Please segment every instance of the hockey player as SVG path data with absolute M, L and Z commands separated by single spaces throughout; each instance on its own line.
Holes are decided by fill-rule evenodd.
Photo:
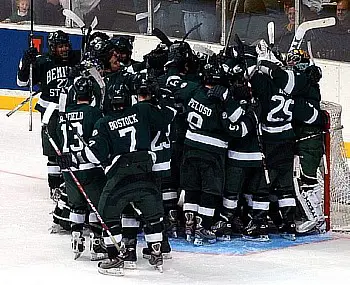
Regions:
M 106 178 L 101 166 L 97 166 L 92 163 L 84 161 L 79 154 L 84 149 L 84 142 L 88 140 L 92 135 L 92 131 L 95 123 L 102 117 L 102 112 L 96 107 L 90 106 L 93 96 L 93 81 L 87 77 L 79 77 L 74 80 L 73 91 L 77 100 L 77 104 L 68 106 L 65 113 L 60 113 L 60 117 L 59 128 L 61 132 L 61 142 L 63 156 L 72 153 L 77 159 L 77 166 L 71 168 L 93 204 L 97 206 L 102 190 L 106 182 Z M 58 162 L 63 172 L 68 200 L 71 210 L 69 218 L 71 222 L 72 244 L 72 248 L 76 259 L 81 255 L 85 248 L 85 239 L 83 236 L 83 230 L 86 217 L 87 216 L 91 231 L 90 236 L 90 246 L 91 260 L 97 260 L 105 258 L 107 255 L 102 238 L 102 228 L 95 214 L 91 211 L 85 198 L 80 192 L 64 164 L 62 166 L 62 156 L 59 156 Z
M 269 180 L 265 179 L 263 169 L 261 169 L 258 187 L 252 194 L 252 219 L 249 225 L 245 229 L 244 234 L 247 239 L 259 240 L 264 241 L 269 240 L 267 218 L 270 202 L 269 194 L 275 194 L 278 198 L 279 208 L 282 214 L 283 222 L 280 226 L 280 231 L 291 236 L 291 239 L 295 239 L 295 208 L 296 204 L 293 191 L 293 162 L 294 134 L 291 123 L 292 117 L 292 109 L 294 102 L 286 92 L 288 85 L 283 88 L 278 87 L 268 75 L 259 72 L 254 74 L 250 80 L 252 87 L 253 96 L 259 99 L 262 105 L 262 113 L 261 120 L 262 136 L 259 138 L 262 139 L 266 160 L 268 170 Z M 268 60 L 269 56 L 265 45 L 259 43 L 256 48 L 258 55 L 258 66 L 263 70 L 262 58 Z
M 257 173 L 260 173 L 262 166 L 262 155 L 258 143 L 256 126 L 245 136 L 238 138 L 233 138 L 229 140 L 228 150 L 225 171 L 225 184 L 223 196 L 223 202 L 218 219 L 213 229 L 217 236 L 225 240 L 230 239 L 231 235 L 239 235 L 243 233 L 243 228 L 248 225 L 249 221 L 248 208 L 251 202 L 251 194 L 257 186 Z M 250 104 L 256 104 L 246 80 L 243 77 L 241 72 L 235 75 L 236 79 L 232 87 L 233 100 L 231 100 L 225 105 L 232 105 L 225 108 L 229 112 L 227 115 L 229 121 L 233 124 L 237 123 L 251 107 Z M 259 116 L 258 111 L 255 111 L 258 119 Z
M 216 238 L 215 233 L 211 230 L 215 210 L 222 201 L 222 192 L 224 180 L 224 175 L 225 159 L 228 143 L 228 133 L 230 132 L 237 137 L 242 137 L 246 135 L 249 128 L 244 122 L 239 122 L 233 127 L 227 119 L 223 124 L 222 112 L 223 114 L 223 105 L 230 96 L 227 88 L 216 84 L 223 83 L 220 71 L 215 65 L 208 65 L 204 73 L 204 86 L 200 87 L 192 82 L 182 80 L 178 77 L 173 76 L 168 79 L 168 86 L 174 93 L 176 101 L 183 104 L 185 108 L 189 126 L 186 131 L 184 143 L 184 154 L 181 166 L 181 188 L 185 190 L 185 195 L 183 208 L 186 224 L 186 231 L 187 239 L 190 240 L 193 235 L 195 236 L 194 243 L 201 246 L 205 242 L 215 242 Z
M 162 192 L 165 215 L 166 234 L 176 238 L 178 235 L 178 204 L 178 193 L 179 181 L 176 170 L 176 159 L 172 158 L 174 142 L 176 136 L 174 122 L 168 126 L 168 130 L 164 133 L 159 132 L 155 135 L 153 144 L 153 151 L 157 151 L 157 160 L 154 166 L 154 170 L 159 182 L 160 188 Z M 160 44 L 148 54 L 143 57 L 147 67 L 147 76 L 152 83 L 156 98 L 171 95 L 171 91 L 166 88 L 166 82 L 167 76 L 164 70 L 164 65 L 166 64 L 168 57 L 168 48 Z
M 97 122 L 92 137 L 89 142 L 90 148 L 85 148 L 81 156 L 87 161 L 105 166 L 105 172 L 107 176 L 107 183 L 103 190 L 98 207 L 98 210 L 109 229 L 115 240 L 120 244 L 122 237 L 120 216 L 126 206 L 131 202 L 142 212 L 142 218 L 145 223 L 145 237 L 151 252 L 150 264 L 160 268 L 163 262 L 161 252 L 162 233 L 164 226 L 162 220 L 163 215 L 161 197 L 155 183 L 154 177 L 152 173 L 153 157 L 150 151 L 151 144 L 150 129 L 152 125 L 162 131 L 172 121 L 176 111 L 167 107 L 158 108 L 148 104 L 137 104 L 131 107 L 131 97 L 117 92 L 113 98 L 112 104 L 114 111 Z M 124 261 L 117 247 L 111 242 L 111 238 L 104 232 L 104 238 L 110 261 L 99 264 L 99 273 L 113 275 L 123 274 Z
M 319 84 L 318 83 L 322 76 L 320 68 L 314 65 L 310 65 L 310 59 L 308 54 L 302 50 L 292 50 L 287 55 L 287 63 L 290 68 L 306 77 L 307 83 L 304 89 L 293 96 L 296 103 L 293 112 L 294 121 L 293 126 L 296 136 L 296 146 L 295 167 L 297 176 L 294 183 L 295 187 L 296 195 L 301 206 L 303 215 L 301 223 L 297 224 L 297 232 L 302 233 L 315 229 L 320 232 L 325 232 L 325 220 L 322 207 L 322 191 L 317 179 L 317 170 L 319 166 L 324 152 L 323 141 L 323 132 L 326 131 L 327 115 L 321 110 L 320 105 L 321 97 Z M 313 106 L 315 109 L 313 116 L 305 121 L 299 118 L 301 114 L 305 113 L 305 109 L 303 104 L 297 104 L 300 99 L 304 100 L 307 104 Z
M 111 42 L 113 46 L 113 50 L 116 57 L 119 63 L 121 68 L 126 69 L 130 73 L 136 73 L 146 68 L 145 63 L 136 61 L 131 58 L 132 56 L 133 45 L 132 44 L 133 38 L 124 36 L 115 36 L 111 38 Z
M 20 86 L 29 86 L 30 67 L 31 63 L 33 67 L 33 85 L 39 84 L 42 93 L 38 102 L 35 107 L 42 115 L 50 102 L 58 104 L 59 96 L 61 90 L 67 83 L 69 67 L 75 66 L 80 61 L 80 52 L 71 50 L 71 45 L 68 34 L 60 30 L 48 34 L 48 42 L 49 50 L 48 54 L 38 55 L 36 48 L 30 48 L 25 52 L 23 57 L 20 62 L 17 77 L 17 84 Z M 48 182 L 50 190 L 50 196 L 52 197 L 55 191 L 59 188 L 62 181 L 62 176 L 56 160 L 56 154 L 48 141 L 47 136 L 43 133 L 41 134 L 42 140 L 43 153 L 48 159 L 47 165 L 48 169 Z M 58 121 L 58 111 L 55 111 L 52 115 L 49 122 L 48 129 L 53 139 L 57 141 L 57 136 L 56 129 Z
M 171 154 L 170 131 L 171 123 L 169 123 L 164 130 L 159 130 L 151 129 L 151 135 L 152 139 L 151 144 L 151 150 L 155 155 L 155 161 L 153 165 L 152 170 L 155 174 L 157 186 L 162 196 L 164 216 L 165 229 L 163 233 L 163 240 L 161 244 L 161 249 L 164 259 L 171 259 L 170 251 L 171 253 L 171 248 L 168 239 L 169 219 L 172 209 L 176 209 L 177 197 L 177 193 L 171 186 L 171 167 L 170 169 Z M 152 104 L 156 106 L 158 105 L 158 100 L 161 95 L 160 91 L 156 82 L 145 73 L 144 73 L 142 78 L 140 78 L 140 84 L 137 88 L 138 97 L 138 104 Z M 150 252 L 149 248 L 143 248 L 143 258 L 150 258 Z M 174 205 L 168 205 L 172 202 Z
M 305 77 L 291 70 L 284 71 L 281 67 L 281 63 L 276 58 L 268 49 L 264 39 L 257 45 L 258 61 L 258 66 L 261 73 L 256 73 L 252 78 L 253 91 L 262 103 L 262 136 L 266 158 L 267 165 L 269 173 L 270 183 L 261 177 L 260 181 L 260 185 L 255 197 L 253 195 L 253 218 L 251 227 L 248 227 L 246 233 L 249 237 L 256 238 L 268 239 L 267 232 L 267 224 L 266 219 L 269 208 L 269 202 L 267 197 L 271 194 L 277 196 L 279 208 L 282 216 L 281 224 L 279 226 L 279 230 L 284 237 L 294 240 L 296 231 L 295 219 L 296 203 L 293 185 L 294 138 L 295 136 L 292 125 L 293 116 L 297 114 L 293 110 L 298 106 L 304 110 L 299 115 L 299 120 L 306 122 L 314 120 L 315 108 L 300 97 L 297 101 L 291 96 L 303 90 L 307 81 Z

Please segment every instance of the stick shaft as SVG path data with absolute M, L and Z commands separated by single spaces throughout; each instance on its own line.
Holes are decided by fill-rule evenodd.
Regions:
M 29 96 L 20 103 L 13 109 L 5 115 L 8 117 L 9 117 L 14 113 L 24 106 L 24 105 L 30 101 L 30 96 Z M 32 96 L 34 96 L 41 92 L 39 91 L 35 91 L 37 92 L 34 92 Z
M 33 89 L 33 65 L 31 62 L 30 66 L 29 85 L 30 91 L 29 89 L 30 94 L 29 99 L 29 131 L 32 131 L 32 121 L 33 113 L 32 109 Z M 31 0 L 31 5 L 30 12 L 31 10 L 30 16 L 31 22 L 30 39 L 30 45 L 31 49 L 33 46 L 33 42 L 34 24 L 34 0 Z
M 239 3 L 239 0 L 236 0 L 232 17 L 229 30 L 226 40 L 224 51 L 224 54 L 226 54 L 227 49 L 229 45 L 230 39 L 232 35 L 234 23 L 237 12 L 238 7 Z

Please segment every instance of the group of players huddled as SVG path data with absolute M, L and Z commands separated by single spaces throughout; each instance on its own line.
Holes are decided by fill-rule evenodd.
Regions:
M 52 199 L 59 200 L 54 211 L 52 233 L 64 229 L 71 232 L 73 253 L 77 259 L 85 249 L 84 229 L 89 228 L 91 260 L 108 259 L 97 264 L 101 274 L 123 275 L 123 268 L 136 268 L 136 247 L 138 235 L 143 230 L 147 246 L 142 253 L 156 269 L 162 270 L 163 259 L 170 258 L 171 248 L 167 238 L 185 238 L 196 245 L 241 237 L 249 241 L 269 241 L 269 233 L 273 232 L 293 241 L 297 235 L 314 231 L 323 232 L 325 227 L 320 188 L 316 175 L 323 153 L 323 137 L 328 121 L 327 114 L 320 109 L 321 94 L 318 82 L 321 78 L 321 69 L 312 64 L 307 53 L 299 49 L 292 50 L 284 56 L 274 51 L 262 40 L 255 46 L 243 45 L 236 36 L 236 44 L 217 53 L 206 54 L 194 51 L 186 41 L 171 41 L 167 38 L 139 62 L 132 60 L 132 39 L 126 36 L 110 36 L 100 32 L 92 33 L 81 52 L 72 50 L 69 37 L 64 31 L 48 33 L 49 54 L 38 55 L 36 48 L 28 48 L 19 65 L 17 81 L 20 86 L 28 86 L 32 67 L 32 83 L 40 85 L 41 95 L 35 108 L 44 116 L 49 107 L 55 105 L 49 121 L 43 125 L 42 136 L 43 153 L 48 159 L 48 182 Z M 93 210 L 70 172 L 75 175 L 103 222 Z M 47 133 L 58 145 L 62 154 L 58 156 L 48 138 Z

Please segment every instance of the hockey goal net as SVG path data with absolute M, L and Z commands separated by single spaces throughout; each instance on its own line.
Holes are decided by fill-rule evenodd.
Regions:
M 330 119 L 330 127 L 329 132 L 325 136 L 325 155 L 328 167 L 321 165 L 318 177 L 320 183 L 324 188 L 324 208 L 327 224 L 327 230 L 346 232 L 350 233 L 350 178 L 349 165 L 346 156 L 342 132 L 343 127 L 341 121 L 342 108 L 341 105 L 333 102 L 323 101 L 321 103 L 321 108 L 329 113 Z

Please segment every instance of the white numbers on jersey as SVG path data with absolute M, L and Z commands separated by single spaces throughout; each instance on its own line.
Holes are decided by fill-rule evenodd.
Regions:
M 271 100 L 274 101 L 278 103 L 278 105 L 269 112 L 267 116 L 267 121 L 272 122 L 276 122 L 291 121 L 292 119 L 292 111 L 290 110 L 290 106 L 294 104 L 294 100 L 292 99 L 285 99 L 283 96 L 279 95 L 276 95 L 272 96 Z
M 80 139 L 79 139 L 78 135 L 81 136 L 83 135 L 83 131 L 82 124 L 79 122 L 73 122 L 69 128 L 68 127 L 69 132 L 72 132 L 74 141 L 73 144 L 68 145 L 68 139 L 67 128 L 66 124 L 61 124 L 61 128 L 63 135 L 63 142 L 64 140 L 63 148 L 63 152 L 68 152 L 72 151 L 74 152 L 78 152 L 82 150 L 84 146 Z
M 64 88 L 67 84 L 67 79 L 65 78 L 58 78 L 57 80 L 56 78 L 57 84 L 57 88 L 51 88 L 50 91 L 50 97 L 58 97 L 63 87 Z
M 130 146 L 130 152 L 136 151 L 136 131 L 135 127 L 132 126 L 119 130 L 119 133 L 120 137 L 125 137 L 127 133 L 130 133 L 130 141 L 131 139 Z
M 188 115 L 187 120 L 192 128 L 194 127 L 200 129 L 202 126 L 203 122 L 203 118 L 198 114 L 194 112 L 190 112 Z
M 151 150 L 154 151 L 154 152 L 163 150 L 164 148 L 169 149 L 170 147 L 170 141 L 169 137 L 170 133 L 170 125 L 169 123 L 167 132 L 165 134 L 165 138 L 163 135 L 163 141 L 160 140 L 161 131 L 158 131 L 154 139 L 152 140 L 151 145 Z

